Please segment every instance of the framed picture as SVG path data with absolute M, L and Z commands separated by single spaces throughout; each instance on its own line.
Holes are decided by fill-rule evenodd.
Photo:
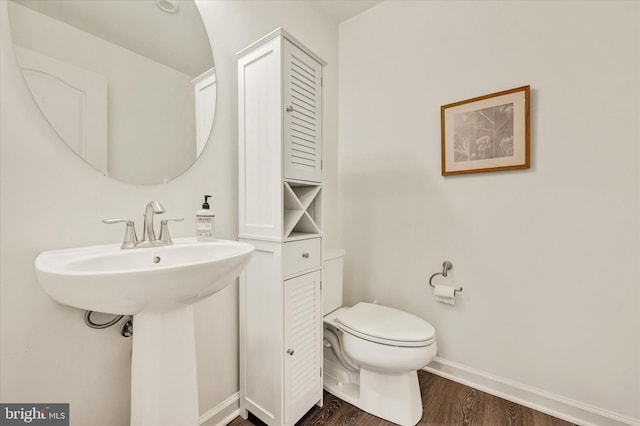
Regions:
M 442 176 L 460 174 L 530 168 L 530 86 L 525 86 L 441 106 L 441 140 Z

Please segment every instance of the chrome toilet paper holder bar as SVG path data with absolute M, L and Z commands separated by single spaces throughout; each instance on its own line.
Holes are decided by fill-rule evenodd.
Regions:
M 435 286 L 432 282 L 435 276 L 442 275 L 443 277 L 447 277 L 447 272 L 453 268 L 453 264 L 449 261 L 445 261 L 443 264 L 443 271 L 432 274 L 430 278 L 429 279 L 429 285 L 433 288 L 435 288 Z M 458 292 L 462 292 L 464 287 L 454 288 L 454 295 Z

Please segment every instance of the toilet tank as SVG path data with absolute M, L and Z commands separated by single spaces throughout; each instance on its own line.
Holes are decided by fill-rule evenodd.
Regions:
M 342 306 L 343 296 L 343 263 L 346 250 L 333 248 L 325 248 L 323 252 L 323 261 L 324 267 L 322 283 L 323 299 L 323 316 Z

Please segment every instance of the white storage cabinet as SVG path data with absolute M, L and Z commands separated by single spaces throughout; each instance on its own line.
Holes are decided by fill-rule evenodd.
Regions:
M 315 404 L 322 405 L 322 167 L 321 135 L 322 71 L 323 61 L 282 29 L 278 29 L 238 53 L 239 159 L 239 239 L 256 246 L 252 260 L 240 278 L 240 413 L 245 419 L 250 411 L 268 425 L 293 425 Z

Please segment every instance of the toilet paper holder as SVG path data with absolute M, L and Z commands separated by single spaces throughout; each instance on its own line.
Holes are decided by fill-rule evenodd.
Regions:
M 435 288 L 435 286 L 432 282 L 435 276 L 442 275 L 443 277 L 447 277 L 447 272 L 453 268 L 453 264 L 449 261 L 445 261 L 443 264 L 443 271 L 432 274 L 430 278 L 429 279 L 429 285 L 434 288 Z M 454 288 L 454 295 L 458 292 L 462 292 L 464 287 Z

